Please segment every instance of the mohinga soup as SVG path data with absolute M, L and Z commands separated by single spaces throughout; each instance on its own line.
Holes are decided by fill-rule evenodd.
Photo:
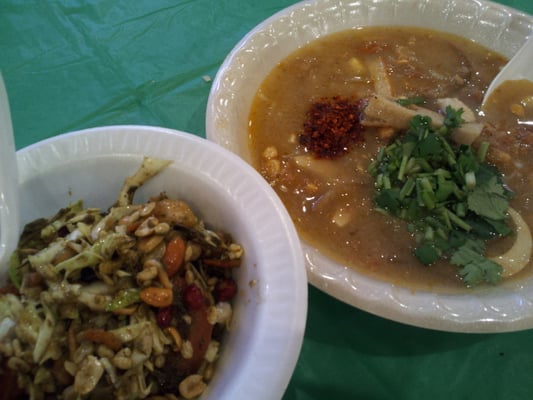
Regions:
M 253 102 L 249 119 L 249 136 L 253 164 L 271 184 L 286 205 L 303 239 L 337 261 L 370 276 L 415 289 L 450 291 L 464 288 L 473 270 L 458 269 L 457 262 L 465 253 L 450 255 L 444 243 L 454 242 L 456 231 L 477 231 L 477 223 L 489 225 L 491 231 L 483 239 L 486 244 L 485 258 L 492 260 L 514 248 L 518 237 L 523 240 L 533 223 L 531 208 L 530 162 L 533 158 L 531 129 L 533 91 L 516 91 L 517 82 L 497 97 L 481 113 L 480 106 L 485 89 L 506 61 L 504 57 L 464 38 L 433 31 L 407 27 L 369 27 L 336 33 L 317 40 L 296 51 L 278 64 L 262 83 Z M 416 230 L 418 221 L 398 217 L 376 200 L 380 188 L 391 184 L 375 168 L 377 162 L 382 162 L 390 146 L 403 145 L 403 151 L 416 145 L 400 143 L 413 124 L 413 117 L 417 120 L 416 129 L 438 136 L 450 130 L 449 139 L 459 153 L 445 158 L 447 144 L 440 151 L 433 150 L 433 158 L 442 158 L 456 169 L 456 159 L 482 161 L 481 172 L 463 174 L 464 185 L 454 188 L 446 184 L 456 172 L 431 165 L 431 184 L 427 185 L 432 199 L 426 199 L 422 189 L 412 202 L 416 205 L 447 204 L 451 191 L 464 202 L 444 214 L 443 223 Z M 414 160 L 411 166 L 401 165 L 401 153 L 398 162 L 404 182 L 412 181 L 412 187 L 402 182 L 400 198 L 421 188 L 427 171 L 423 156 L 428 141 L 416 144 L 418 153 L 404 158 Z M 443 256 L 434 260 L 420 257 L 426 235 L 437 240 L 428 247 Z M 528 245 L 522 257 L 525 268 L 509 277 L 505 267 L 501 275 L 506 279 L 516 279 L 530 273 Z M 489 209 L 500 204 L 509 201 L 510 212 L 505 208 L 505 220 L 498 220 Z M 463 220 L 464 205 L 485 216 L 483 221 Z M 495 187 L 489 195 L 466 196 L 475 185 L 477 176 L 477 186 Z M 409 215 L 411 208 L 406 206 L 398 210 L 398 215 Z M 452 234 L 438 227 L 447 224 L 454 227 Z M 483 197 L 495 199 L 494 204 L 485 205 Z M 408 172 L 417 170 L 416 181 Z M 386 176 L 393 168 L 388 164 Z

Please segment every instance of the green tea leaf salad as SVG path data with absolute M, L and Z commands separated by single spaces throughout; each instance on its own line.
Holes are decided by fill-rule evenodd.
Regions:
M 58 399 L 62 400 L 91 399 L 197 398 L 204 392 L 212 376 L 233 311 L 232 301 L 238 290 L 232 271 L 240 266 L 244 250 L 224 231 L 209 229 L 187 202 L 169 197 L 163 192 L 142 203 L 132 203 L 136 189 L 165 168 L 170 162 L 146 157 L 137 172 L 126 179 L 115 204 L 108 209 L 84 208 L 81 201 L 72 204 L 50 217 L 36 220 L 26 225 L 11 261 L 9 274 L 12 281 L 0 289 L 0 385 L 3 398 Z
M 471 145 L 457 144 L 450 140 L 451 133 L 463 123 L 462 110 L 447 106 L 442 126 L 436 127 L 429 116 L 416 115 L 412 118 L 408 131 L 381 149 L 368 168 L 374 178 L 376 191 L 375 204 L 379 211 L 407 221 L 407 228 L 416 238 L 415 255 L 422 264 L 430 265 L 443 258 L 458 267 L 458 274 L 467 286 L 474 286 L 483 283 L 495 284 L 514 271 L 506 271 L 506 262 L 485 256 L 487 243 L 491 239 L 517 234 L 516 244 L 520 242 L 520 229 L 524 223 L 519 214 L 509 206 L 514 193 L 506 186 L 498 169 L 485 161 L 489 145 L 483 141 L 476 149 Z

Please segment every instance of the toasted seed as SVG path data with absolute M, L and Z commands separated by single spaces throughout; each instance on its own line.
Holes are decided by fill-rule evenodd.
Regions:
M 204 369 L 203 374 L 204 380 L 207 382 L 211 380 L 214 374 L 214 364 L 212 363 L 207 363 L 207 364 Z
M 160 235 L 164 235 L 170 231 L 170 226 L 168 223 L 164 222 L 161 222 L 155 226 L 154 229 L 154 233 Z
M 7 365 L 10 369 L 24 373 L 28 373 L 32 370 L 30 366 L 26 361 L 21 358 L 17 357 L 12 357 L 8 359 Z
M 68 374 L 72 375 L 70 376 L 75 376 L 77 370 L 77 366 L 76 363 L 66 360 L 64 363 L 64 367 Z
M 185 378 L 179 385 L 179 391 L 180 395 L 187 399 L 192 399 L 196 397 L 201 395 L 206 389 L 207 385 L 203 380 L 202 376 L 198 374 L 193 374 Z
M 113 358 L 111 358 L 111 363 L 117 368 L 126 370 L 132 367 L 133 363 L 131 356 L 132 356 L 132 351 L 129 347 L 124 347 L 119 351 L 115 354 Z
M 185 280 L 188 285 L 193 283 L 194 281 L 194 274 L 190 269 L 186 271 L 185 276 Z
M 18 339 L 14 339 L 12 342 L 12 346 L 13 352 L 15 356 L 21 356 L 22 354 L 22 348 L 19 340 Z
M 207 318 L 209 323 L 213 325 L 217 323 L 224 324 L 229 323 L 231 319 L 232 313 L 232 308 L 229 302 L 219 302 L 215 305 L 211 306 L 207 309 Z
M 164 241 L 164 236 L 160 235 L 150 235 L 152 236 L 148 236 L 142 237 L 138 239 L 137 244 L 138 250 L 144 253 L 149 253 L 153 250 L 160 244 Z
M 183 341 L 181 349 L 181 354 L 184 359 L 188 359 L 192 358 L 193 354 L 193 350 L 192 343 L 188 340 L 184 340 L 186 341 Z
M 135 236 L 140 237 L 144 237 L 152 235 L 154 233 L 154 229 L 159 223 L 158 219 L 154 217 L 149 217 L 143 221 L 138 228 L 134 231 Z
M 148 268 L 153 266 L 159 268 L 163 267 L 162 266 L 162 263 L 158 260 L 154 258 L 150 258 L 143 262 L 143 268 Z
M 211 363 L 214 362 L 217 356 L 219 351 L 220 344 L 219 342 L 215 340 L 211 340 L 204 356 L 205 360 L 206 360 Z
M 174 327 L 171 326 L 166 328 L 166 332 L 171 336 L 174 343 L 173 349 L 176 351 L 180 351 L 182 347 L 183 343 L 183 342 L 182 338 L 180 334 Z
M 156 266 L 148 266 L 138 273 L 137 272 L 136 278 L 138 282 L 142 283 L 149 282 L 156 278 L 158 275 L 158 269 L 160 269 Z
M 132 214 L 127 215 L 120 219 L 120 220 L 118 223 L 118 225 L 130 225 L 138 221 L 140 217 L 140 213 L 139 210 L 136 210 L 131 213 Z
M 108 359 L 112 358 L 115 354 L 113 351 L 106 346 L 104 345 L 99 345 L 96 350 L 97 354 L 100 358 L 108 358 Z
M 186 248 L 184 260 L 186 262 L 193 261 L 199 258 L 202 252 L 202 250 L 201 246 L 196 243 L 189 241 Z
M 127 370 L 131 368 L 133 364 L 133 362 L 131 358 L 123 355 L 121 354 L 116 354 L 111 360 L 112 364 L 116 367 L 123 370 Z
M 169 277 L 166 271 L 163 267 L 159 267 L 161 268 L 158 268 L 158 278 L 161 285 L 165 288 L 173 289 L 173 285 L 169 278 Z
M 154 360 L 154 364 L 156 368 L 163 368 L 163 367 L 165 364 L 166 360 L 164 355 L 160 354 L 160 355 L 155 356 Z
M 141 217 L 145 217 L 150 215 L 153 211 L 155 207 L 155 202 L 148 202 L 150 203 L 146 203 L 142 209 L 140 210 L 139 214 Z

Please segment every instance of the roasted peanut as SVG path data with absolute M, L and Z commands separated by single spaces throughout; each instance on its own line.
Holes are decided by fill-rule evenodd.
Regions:
M 144 289 L 140 293 L 140 298 L 147 304 L 156 307 L 166 307 L 171 305 L 173 300 L 173 294 L 172 289 L 168 288 L 149 287 Z
M 196 397 L 201 395 L 205 390 L 207 386 L 203 380 L 202 376 L 197 374 L 193 374 L 184 379 L 179 385 L 179 389 L 180 395 L 187 399 L 192 399 Z
M 186 243 L 184 239 L 179 236 L 176 236 L 167 243 L 164 255 L 162 261 L 164 265 L 169 276 L 173 276 L 182 267 L 185 257 L 186 247 Z

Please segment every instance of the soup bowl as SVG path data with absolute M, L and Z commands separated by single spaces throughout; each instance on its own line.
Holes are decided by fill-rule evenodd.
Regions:
M 38 218 L 51 216 L 72 202 L 83 200 L 85 207 L 96 207 L 104 210 L 113 205 L 125 179 L 136 171 L 145 156 L 172 161 L 169 166 L 139 188 L 135 195 L 134 204 L 164 192 L 171 198 L 178 198 L 187 202 L 198 217 L 209 226 L 228 232 L 244 249 L 242 265 L 234 271 L 239 291 L 233 301 L 233 317 L 223 341 L 213 377 L 201 399 L 244 398 L 264 399 L 281 398 L 297 361 L 304 333 L 307 307 L 307 279 L 300 243 L 288 214 L 276 195 L 255 170 L 231 152 L 198 136 L 174 130 L 145 126 L 114 126 L 96 128 L 60 135 L 20 150 L 17 154 L 19 172 L 21 222 L 25 224 Z M 7 272 L 3 265 L 3 279 Z
M 447 0 L 438 2 L 425 0 L 362 0 L 358 1 L 328 0 L 301 1 L 277 13 L 255 27 L 234 47 L 221 66 L 214 80 L 207 105 L 206 122 L 207 138 L 227 148 L 248 162 L 252 162 L 249 144 L 249 113 L 256 92 L 267 75 L 280 61 L 310 42 L 336 32 L 367 26 L 398 26 L 424 28 L 462 36 L 506 57 L 511 57 L 533 32 L 533 17 L 510 8 L 490 2 L 474 0 Z M 446 331 L 469 332 L 496 332 L 533 328 L 533 278 L 501 283 L 497 286 L 453 293 L 437 293 L 430 290 L 419 290 L 373 278 L 332 259 L 301 238 L 305 255 L 309 282 L 334 297 L 353 306 L 385 318 L 421 327 Z

